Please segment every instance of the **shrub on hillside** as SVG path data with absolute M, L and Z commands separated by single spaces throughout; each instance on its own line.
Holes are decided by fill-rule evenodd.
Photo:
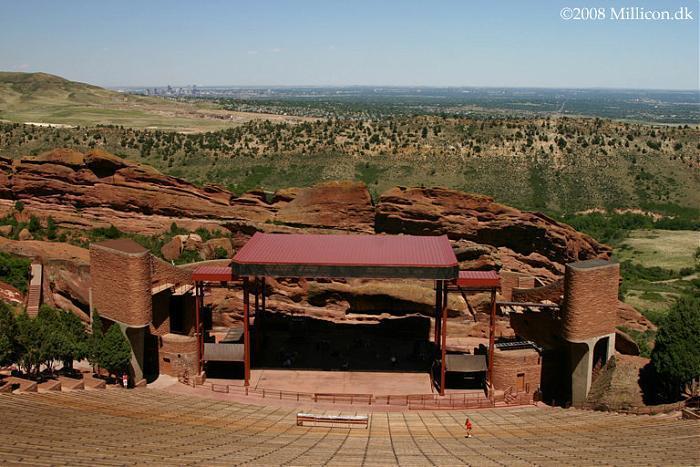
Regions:
M 12 255 L 4 252 L 0 252 L 0 280 L 9 284 L 18 289 L 21 293 L 26 293 L 28 282 L 28 272 L 31 261 L 28 259 Z

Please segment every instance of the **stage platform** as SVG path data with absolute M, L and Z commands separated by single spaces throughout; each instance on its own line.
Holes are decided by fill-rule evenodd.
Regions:
M 251 369 L 251 388 L 275 390 L 304 393 L 368 394 L 383 395 L 389 395 L 431 394 L 430 376 L 426 373 L 390 372 L 360 372 L 266 369 Z M 207 378 L 207 382 L 218 384 L 243 385 L 243 380 Z
M 388 395 L 412 395 L 438 393 L 432 389 L 429 374 L 418 372 L 358 372 L 306 370 L 270 369 L 251 369 L 250 388 L 258 390 L 264 389 L 289 392 L 308 393 L 359 394 Z M 208 376 L 206 382 L 214 384 L 244 387 L 244 383 L 242 379 L 217 378 Z M 447 388 L 446 393 L 465 393 L 484 394 L 483 389 Z

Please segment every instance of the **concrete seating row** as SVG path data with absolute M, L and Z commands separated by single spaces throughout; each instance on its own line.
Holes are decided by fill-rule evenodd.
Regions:
M 119 390 L 0 394 L 0 464 L 18 464 L 123 465 L 132 463 L 230 465 L 588 465 L 596 464 L 621 465 L 697 465 L 699 457 L 700 422 L 671 415 L 639 416 L 582 410 L 527 406 L 511 408 L 448 411 L 372 412 L 366 429 L 352 429 L 362 425 L 329 424 L 317 427 L 305 420 L 298 424 L 298 414 L 328 418 L 357 414 L 338 410 L 316 411 L 312 403 L 304 402 L 286 407 L 258 405 L 146 389 L 137 391 Z M 465 439 L 463 425 L 468 415 L 474 424 L 473 438 Z

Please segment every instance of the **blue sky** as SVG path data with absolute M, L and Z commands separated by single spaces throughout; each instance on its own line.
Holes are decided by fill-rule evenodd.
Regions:
M 136 2 L 0 0 L 0 69 L 8 71 L 44 71 L 75 80 L 107 86 L 146 85 L 389 85 L 545 87 L 590 87 L 684 89 L 698 89 L 698 20 L 700 5 L 697 0 L 636 1 L 614 2 L 599 0 L 526 1 L 307 1 L 148 1 Z M 611 7 L 636 7 L 674 11 L 684 6 L 693 12 L 694 21 L 565 21 L 559 16 L 563 7 L 601 7 L 609 19 Z

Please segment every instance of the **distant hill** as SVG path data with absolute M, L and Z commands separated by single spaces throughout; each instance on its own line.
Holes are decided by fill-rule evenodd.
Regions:
M 46 73 L 0 72 L 0 119 L 13 122 L 71 126 L 118 125 L 134 128 L 159 128 L 193 132 L 226 128 L 257 118 L 278 119 L 288 121 L 295 118 L 281 117 L 223 110 L 211 104 L 193 104 L 152 97 L 130 95 L 79 82 L 72 81 Z

